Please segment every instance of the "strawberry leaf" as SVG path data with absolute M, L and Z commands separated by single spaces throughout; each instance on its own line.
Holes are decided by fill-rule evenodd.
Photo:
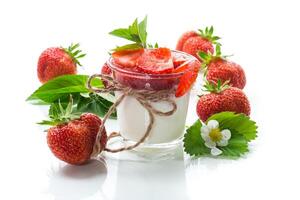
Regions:
M 237 114 L 230 112 L 221 112 L 212 116 L 207 120 L 216 120 L 219 122 L 219 126 L 220 130 L 229 129 L 231 132 L 231 137 L 228 142 L 228 146 L 218 147 L 223 153 L 219 156 L 231 158 L 236 158 L 241 156 L 249 151 L 248 146 L 248 142 L 256 138 L 257 131 L 257 127 L 254 121 L 250 120 L 251 119 L 243 114 Z M 200 120 L 197 120 L 192 126 L 188 128 L 184 137 L 184 148 L 185 152 L 192 156 L 211 156 L 209 148 L 205 146 L 204 141 L 201 136 L 201 131 L 202 124 Z
M 200 130 L 202 126 L 201 122 L 198 119 L 192 126 L 188 128 L 185 135 L 184 136 L 184 148 L 185 152 L 192 156 L 198 156 L 205 155 L 209 155 L 210 151 L 204 144 L 204 142 L 201 136 L 200 135 Z
M 109 101 L 97 94 L 89 94 L 89 97 L 85 98 L 87 97 L 80 96 L 82 97 L 80 98 L 76 108 L 76 112 L 81 113 L 88 112 L 93 113 L 99 116 L 103 117 L 107 112 L 112 104 L 113 103 Z M 117 116 L 115 111 L 111 116 L 111 118 L 116 119 Z
M 54 102 L 59 99 L 67 96 L 69 98 L 70 94 L 77 93 L 88 93 L 89 91 L 86 87 L 87 79 L 88 81 L 88 76 L 86 75 L 63 75 L 65 76 L 60 76 L 49 81 L 44 84 L 40 87 L 31 95 L 27 98 L 28 102 L 30 100 L 34 100 L 38 99 L 43 101 L 44 102 L 50 103 Z M 96 87 L 103 87 L 103 82 L 99 79 L 95 79 L 92 81 L 92 85 Z
M 86 112 L 90 112 L 98 115 L 103 117 L 113 103 L 114 101 L 113 96 L 109 94 L 96 94 L 92 93 L 86 88 L 86 84 L 88 79 L 88 75 L 64 75 L 66 76 L 61 76 L 49 81 L 36 90 L 32 95 L 27 98 L 26 100 L 34 103 L 39 102 L 35 105 L 50 105 L 48 117 L 52 120 L 44 120 L 38 124 L 50 125 L 54 125 L 63 122 L 63 118 L 67 119 L 71 118 L 76 117 L 81 114 Z M 103 87 L 102 81 L 99 79 L 95 79 L 92 81 L 92 85 L 99 88 Z M 116 112 L 110 117 L 112 118 L 116 118 Z M 70 104 L 70 94 L 73 97 Z
M 210 117 L 208 120 L 216 120 L 218 121 L 221 128 L 222 129 L 228 129 L 236 131 L 239 134 L 243 135 L 247 141 L 249 141 L 254 140 L 257 136 L 257 127 L 256 122 L 251 120 L 249 117 L 244 114 L 236 114 L 232 112 L 221 112 Z
M 119 46 L 114 49 L 113 50 L 113 51 L 117 51 L 130 50 L 135 50 L 143 48 L 143 46 L 137 43 L 131 43 L 133 44 L 129 44 L 122 46 L 119 47 Z
M 244 154 L 249 151 L 248 146 L 247 140 L 242 136 L 240 135 L 234 135 L 229 141 L 227 146 L 223 147 L 218 147 L 219 149 L 223 151 L 223 152 L 221 155 L 228 157 L 232 157 L 233 158 L 242 156 Z

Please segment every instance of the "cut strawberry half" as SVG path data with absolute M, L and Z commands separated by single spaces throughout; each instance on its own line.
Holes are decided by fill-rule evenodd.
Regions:
M 113 53 L 112 54 L 113 60 L 114 58 L 115 63 L 123 67 L 128 68 L 132 68 L 136 66 L 137 61 L 144 52 L 144 49 L 138 49 L 136 50 L 127 50 L 117 51 Z
M 138 59 L 137 65 L 137 69 L 142 72 L 149 74 L 161 74 L 170 73 L 172 72 L 174 68 L 171 56 L 171 51 L 167 48 L 159 48 L 155 49 L 150 49 L 146 50 L 144 54 Z
M 187 61 L 187 58 L 183 56 L 181 56 L 173 55 L 173 64 L 175 69 L 180 66 Z
M 190 89 L 194 82 L 196 81 L 198 74 L 201 65 L 199 61 L 193 61 L 187 65 L 188 67 L 188 68 L 185 73 L 184 73 L 180 79 L 180 81 L 177 88 L 175 95 L 176 97 L 180 97 L 187 93 Z
M 172 71 L 175 73 L 183 72 L 190 68 L 190 63 L 195 61 L 185 60 L 185 62 L 184 62 L 179 66 Z

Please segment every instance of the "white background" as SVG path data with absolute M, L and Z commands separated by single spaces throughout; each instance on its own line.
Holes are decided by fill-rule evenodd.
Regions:
M 0 124 L 0 199 L 168 199 L 273 199 L 299 199 L 300 167 L 299 84 L 299 41 L 300 29 L 299 25 L 300 13 L 296 0 L 274 1 L 217 1 L 211 0 L 199 1 L 124 1 L 76 1 L 48 0 L 6 1 L 0 0 L 0 56 L 1 74 L 0 83 L 1 93 L 0 103 L 1 107 Z M 222 37 L 223 49 L 226 54 L 235 53 L 231 59 L 245 67 L 248 82 L 245 90 L 251 102 L 252 112 L 251 117 L 259 124 L 259 138 L 252 144 L 250 153 L 238 160 L 228 160 L 205 158 L 191 160 L 188 156 L 171 161 L 146 163 L 107 160 L 105 165 L 96 161 L 81 167 L 68 166 L 54 158 L 48 149 L 45 138 L 46 134 L 34 123 L 45 117 L 40 109 L 25 102 L 25 98 L 33 92 L 40 84 L 37 79 L 36 66 L 39 54 L 46 48 L 52 46 L 66 46 L 72 42 L 80 42 L 83 50 L 89 54 L 82 60 L 84 74 L 99 72 L 101 66 L 107 58 L 107 51 L 121 42 L 106 34 L 114 28 L 126 26 L 136 17 L 142 18 L 148 13 L 149 41 L 158 43 L 162 46 L 175 47 L 178 37 L 185 31 L 210 25 L 214 25 L 217 34 Z M 194 99 L 191 103 L 188 124 L 195 120 Z

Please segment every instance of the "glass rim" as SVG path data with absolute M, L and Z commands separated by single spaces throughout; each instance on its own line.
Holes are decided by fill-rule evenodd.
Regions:
M 114 62 L 112 56 L 110 56 L 107 62 L 108 66 L 114 71 L 128 75 L 138 77 L 158 78 L 170 78 L 179 77 L 183 75 L 185 71 L 181 72 L 174 73 L 160 74 L 150 74 L 139 72 L 127 70 L 127 69 L 119 65 Z M 175 50 L 171 50 L 172 53 L 176 53 L 184 55 L 184 56 L 189 58 L 192 61 L 190 62 L 195 61 L 198 59 L 193 56 L 187 53 L 181 51 Z

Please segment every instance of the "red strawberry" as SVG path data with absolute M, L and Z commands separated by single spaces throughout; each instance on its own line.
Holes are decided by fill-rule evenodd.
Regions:
M 173 53 L 172 56 L 173 61 L 173 65 L 175 69 L 180 66 L 187 61 L 188 61 L 188 58 L 186 56 L 179 54 L 178 56 L 178 53 Z
M 215 82 L 216 83 L 219 79 L 223 84 L 226 80 L 230 86 L 235 87 L 242 89 L 245 87 L 246 83 L 246 78 L 245 73 L 241 66 L 233 62 L 228 61 L 225 56 L 221 56 L 221 49 L 219 45 L 216 45 L 216 55 L 207 54 L 203 52 L 199 52 L 199 56 L 202 60 L 207 68 L 207 72 L 206 79 L 211 82 Z
M 102 123 L 101 119 L 95 114 L 87 113 L 83 114 L 79 117 L 76 115 L 72 114 L 72 102 L 71 100 L 65 111 L 60 103 L 57 109 L 52 110 L 56 113 L 54 113 L 50 116 L 53 121 L 44 121 L 39 124 L 56 125 L 48 129 L 47 138 L 47 142 L 50 149 L 55 156 L 60 159 L 70 164 L 78 165 L 83 164 L 89 160 L 90 160 L 94 145 L 96 141 L 96 137 L 99 131 L 100 127 Z M 101 152 L 105 148 L 107 140 L 106 130 L 104 129 L 101 134 L 100 141 Z
M 242 89 L 245 87 L 246 83 L 246 77 L 244 71 L 241 67 L 241 66 L 233 62 L 227 61 L 228 60 L 218 59 L 220 60 L 215 60 L 211 62 L 208 66 L 207 76 L 206 77 L 208 81 L 211 81 L 216 82 L 221 79 L 222 83 L 223 83 L 227 80 L 229 80 L 229 85 L 233 87 L 236 87 Z
M 243 113 L 250 116 L 250 104 L 247 97 L 243 92 L 243 91 L 237 88 L 230 87 L 224 83 L 223 86 L 219 80 L 217 84 L 207 82 L 205 86 L 207 90 L 211 93 L 200 96 L 197 105 L 197 113 L 200 119 L 205 122 L 211 115 L 215 114 L 220 112 L 229 111 L 237 113 Z
M 174 68 L 172 60 L 171 53 L 170 49 L 166 48 L 157 48 L 155 49 L 149 49 L 145 50 L 145 52 L 138 60 L 137 65 L 137 69 L 142 72 L 150 74 L 157 74 L 170 73 L 172 72 Z
M 112 72 L 111 68 L 109 67 L 107 63 L 104 63 L 104 64 L 101 69 L 101 74 L 110 75 Z
M 82 164 L 86 162 L 90 159 L 93 148 L 97 134 L 102 123 L 98 116 L 90 113 L 81 115 L 80 119 L 73 120 L 67 123 L 58 125 L 49 129 L 47 136 L 47 142 L 50 149 L 55 156 L 60 159 L 70 164 L 78 165 Z M 106 131 L 104 130 L 101 137 L 100 141 L 102 149 L 105 147 L 107 139 Z
M 195 31 L 187 31 L 189 32 L 185 32 L 179 39 L 176 46 L 176 50 L 182 51 L 183 46 L 185 43 L 189 38 L 199 36 L 199 34 Z
M 115 51 L 116 52 L 112 53 L 112 56 L 116 64 L 120 65 L 122 67 L 128 68 L 132 68 L 136 66 L 137 61 L 140 56 L 144 53 L 144 49 L 137 49 L 133 50 L 129 50 Z
M 212 43 L 209 40 L 202 38 L 198 36 L 199 37 L 193 37 L 188 39 L 185 43 L 183 47 L 183 51 L 192 55 L 196 57 L 197 59 L 197 51 L 212 52 L 213 54 L 214 50 Z
M 200 62 L 198 60 L 194 60 L 196 61 L 193 61 L 187 65 L 188 67 L 188 68 L 184 73 L 180 79 L 178 86 L 176 90 L 175 96 L 178 97 L 180 97 L 187 93 L 190 89 L 195 81 L 196 81 L 198 74 L 199 71 L 201 66 Z
M 112 74 L 112 70 L 111 69 L 108 65 L 109 64 L 105 63 L 104 64 L 101 69 L 101 74 L 107 75 L 111 75 Z M 107 81 L 103 80 L 103 83 L 106 88 L 107 85 Z
M 42 52 L 42 53 L 39 58 L 38 63 L 37 71 L 38 77 L 41 83 L 44 83 L 58 76 L 69 74 L 76 74 L 77 70 L 76 66 L 77 64 L 81 66 L 81 65 L 77 59 L 81 58 L 85 56 L 85 54 L 80 54 L 82 50 L 76 50 L 79 46 L 79 44 L 75 44 L 67 48 L 55 47 L 49 48 Z
M 182 35 L 177 44 L 177 45 L 176 49 L 190 54 L 198 58 L 197 53 L 198 51 L 209 52 L 213 53 L 214 49 L 213 44 L 215 44 L 218 39 L 221 39 L 217 36 L 213 36 L 213 27 L 211 26 L 210 28 L 206 27 L 204 31 L 200 29 L 199 28 L 199 33 L 195 32 L 187 32 Z

